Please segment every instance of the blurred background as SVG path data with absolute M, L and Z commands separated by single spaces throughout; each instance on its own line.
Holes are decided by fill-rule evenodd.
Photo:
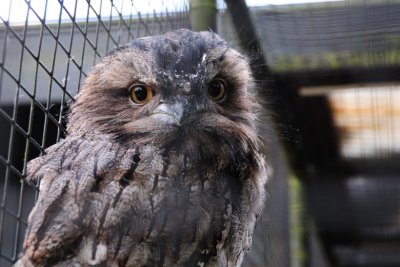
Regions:
M 274 123 L 275 131 L 262 133 L 266 141 L 266 151 L 275 171 L 267 186 L 268 195 L 264 212 L 257 225 L 252 250 L 246 255 L 243 265 L 251 267 L 400 267 L 400 0 L 362 0 L 330 1 L 284 0 L 280 1 L 254 0 L 148 0 L 0 0 L 0 266 L 9 267 L 15 261 L 22 246 L 28 215 L 35 202 L 38 190 L 25 184 L 23 179 L 27 161 L 41 154 L 48 147 L 64 136 L 67 103 L 72 101 L 90 68 L 105 54 L 137 37 L 161 34 L 169 30 L 184 28 L 199 30 L 212 29 L 226 39 L 231 45 L 250 57 L 255 78 L 266 109 L 271 110 L 270 117 L 260 122 L 266 124 Z

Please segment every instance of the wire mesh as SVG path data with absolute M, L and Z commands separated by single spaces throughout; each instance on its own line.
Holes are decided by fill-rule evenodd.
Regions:
M 348 88 L 342 88 L 339 90 L 334 90 L 329 96 L 331 105 L 334 115 L 335 124 L 341 134 L 340 146 L 342 157 L 351 158 L 389 158 L 395 156 L 400 153 L 400 137 L 399 129 L 400 113 L 396 104 L 400 99 L 400 87 L 393 85 L 376 85 Z
M 399 65 L 400 57 L 398 50 L 400 29 L 399 25 L 400 5 L 395 1 L 378 0 L 372 1 L 281 1 L 289 4 L 282 5 L 270 4 L 275 1 L 264 1 L 264 5 L 252 9 L 254 21 L 265 51 L 268 63 L 274 71 L 292 71 L 316 69 L 336 69 L 356 67 L 388 66 Z M 305 2 L 300 4 L 290 4 L 290 2 Z
M 36 199 L 37 190 L 22 183 L 27 161 L 43 153 L 44 149 L 64 137 L 66 104 L 72 101 L 88 71 L 103 55 L 137 37 L 162 33 L 169 30 L 189 27 L 189 1 L 76 0 L 72 1 L 5 0 L 0 5 L 0 243 L 0 266 L 11 266 L 21 248 L 29 213 Z M 318 93 L 318 88 L 309 88 L 306 95 L 298 88 L 288 88 L 300 90 L 295 117 L 300 120 L 301 133 L 306 140 L 302 151 L 316 162 L 304 160 L 311 171 L 326 155 L 328 148 L 335 146 L 330 137 L 337 135 L 339 148 L 338 155 L 352 170 L 344 176 L 340 171 L 332 170 L 328 181 L 321 175 L 307 188 L 317 230 L 328 234 L 323 237 L 324 249 L 338 266 L 398 266 L 400 261 L 397 252 L 399 248 L 399 193 L 398 170 L 399 146 L 397 129 L 399 113 L 396 104 L 399 88 L 365 85 L 344 89 L 330 88 Z M 398 1 L 384 0 L 369 1 L 356 0 L 281 5 L 282 1 L 260 1 L 251 11 L 269 66 L 274 73 L 302 71 L 302 79 L 311 83 L 315 77 L 307 76 L 306 70 L 334 70 L 399 66 L 400 6 Z M 257 227 L 252 250 L 244 259 L 244 266 L 303 266 L 304 256 L 303 246 L 291 252 L 288 241 L 298 234 L 298 244 L 309 227 L 299 218 L 298 230 L 289 229 L 287 169 L 278 147 L 270 147 L 275 173 L 269 184 L 266 207 Z M 239 42 L 227 12 L 219 12 L 218 17 L 219 32 L 237 48 Z M 317 263 L 312 264 L 310 258 L 308 266 L 323 266 Z M 224 10 L 224 4 L 219 0 L 220 9 Z M 359 75 L 350 82 L 358 83 Z M 328 135 L 326 129 L 335 132 Z M 332 123 L 326 120 L 331 115 Z M 306 252 L 312 254 L 312 247 Z M 295 262 L 294 257 L 302 258 Z
M 298 148 L 303 173 L 300 178 L 305 188 L 308 212 L 304 216 L 312 222 L 304 221 L 306 246 L 311 246 L 313 234 L 308 224 L 315 224 L 317 235 L 321 240 L 323 255 L 331 266 L 400 266 L 400 234 L 399 170 L 398 101 L 398 75 L 390 76 L 390 72 L 398 73 L 399 64 L 400 8 L 399 1 L 381 0 L 371 1 L 355 0 L 339 1 L 281 1 L 286 2 L 304 2 L 300 4 L 270 4 L 274 1 L 264 1 L 264 5 L 251 9 L 255 26 L 260 37 L 269 67 L 275 73 L 280 85 L 279 89 L 294 99 L 291 103 L 290 121 L 299 128 L 299 144 L 291 145 Z M 307 247 L 306 256 L 306 266 L 325 266 L 320 263 L 313 263 L 313 248 Z
M 188 27 L 188 1 L 143 1 L 118 0 L 114 1 L 65 1 L 5 0 L 0 5 L 0 145 L 0 266 L 10 266 L 15 260 L 21 248 L 27 223 L 27 217 L 36 199 L 36 189 L 23 184 L 23 177 L 27 161 L 43 153 L 44 149 L 59 140 L 65 133 L 64 115 L 66 111 L 66 103 L 72 101 L 88 71 L 99 59 L 110 51 L 134 38 L 146 35 L 154 35 L 170 30 Z

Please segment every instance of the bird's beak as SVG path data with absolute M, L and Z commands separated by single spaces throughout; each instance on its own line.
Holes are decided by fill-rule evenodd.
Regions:
M 174 102 L 176 103 L 168 104 L 164 103 L 160 104 L 157 108 L 155 108 L 151 115 L 155 119 L 160 121 L 166 124 L 170 124 L 174 125 L 181 126 L 183 118 L 184 112 L 184 107 L 182 103 L 180 103 Z

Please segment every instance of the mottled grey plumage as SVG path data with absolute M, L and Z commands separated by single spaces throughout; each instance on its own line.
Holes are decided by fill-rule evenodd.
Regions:
M 266 167 L 260 148 L 255 123 L 258 107 L 257 102 L 252 93 L 253 85 L 247 60 L 214 33 L 180 30 L 157 36 L 138 39 L 106 56 L 91 72 L 71 108 L 66 138 L 46 150 L 46 155 L 33 160 L 28 164 L 27 177 L 28 182 L 40 182 L 39 198 L 30 216 L 24 248 L 17 266 L 240 266 L 244 252 L 250 246 L 254 224 L 262 206 L 266 176 Z

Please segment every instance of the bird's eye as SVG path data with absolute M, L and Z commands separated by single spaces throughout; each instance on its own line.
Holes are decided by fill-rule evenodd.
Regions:
M 213 80 L 208 84 L 207 92 L 209 97 L 209 98 L 213 100 L 218 102 L 222 101 L 225 97 L 225 90 L 226 84 L 224 80 L 217 78 Z
M 134 84 L 129 88 L 129 92 L 131 100 L 136 104 L 141 105 L 143 105 L 150 101 L 153 97 L 154 96 L 154 92 L 151 86 L 143 84 Z

